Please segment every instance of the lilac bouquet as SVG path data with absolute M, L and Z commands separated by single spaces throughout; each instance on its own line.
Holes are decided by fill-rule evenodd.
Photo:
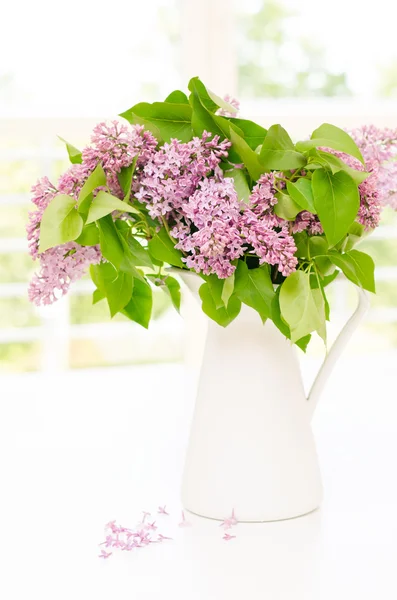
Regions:
M 223 100 L 208 90 L 197 77 L 189 82 L 189 98 L 181 91 L 173 91 L 164 102 L 140 103 L 120 115 L 121 119 L 95 126 L 90 145 L 81 151 L 66 143 L 71 165 L 54 186 L 45 176 L 32 189 L 36 210 L 30 214 L 27 230 L 31 256 L 40 261 L 40 269 L 29 286 L 29 299 L 37 304 L 51 304 L 89 269 L 95 287 L 93 303 L 106 299 L 112 317 L 118 312 L 147 328 L 152 311 L 152 288 L 157 285 L 167 293 L 178 310 L 180 305 L 180 286 L 169 270 L 194 271 L 203 281 L 200 291 L 203 311 L 221 326 L 226 326 L 238 316 L 243 302 L 257 311 L 263 322 L 270 318 L 281 332 L 304 350 L 314 331 L 325 339 L 325 323 L 330 314 L 325 289 L 340 273 L 361 288 L 375 292 L 373 258 L 353 246 L 378 225 L 382 203 L 390 202 L 397 187 L 397 132 L 367 127 L 348 133 L 330 124 L 322 124 L 308 139 L 294 144 L 287 132 L 278 124 L 266 129 L 255 122 L 237 117 L 236 101 Z

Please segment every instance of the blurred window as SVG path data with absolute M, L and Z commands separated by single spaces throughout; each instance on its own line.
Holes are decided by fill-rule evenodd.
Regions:
M 148 332 L 118 316 L 111 322 L 103 303 L 91 307 L 91 284 L 88 278 L 74 285 L 72 294 L 52 306 L 37 310 L 26 299 L 27 282 L 35 268 L 26 252 L 25 225 L 29 203 L 29 189 L 36 179 L 45 174 L 54 179 L 67 167 L 66 154 L 56 135 L 62 135 L 78 147 L 88 142 L 91 128 L 98 119 L 107 118 L 139 101 L 163 98 L 173 89 L 186 87 L 187 76 L 199 75 L 218 93 L 234 92 L 242 101 L 242 115 L 267 124 L 282 121 L 295 137 L 306 136 L 324 119 L 348 128 L 369 122 L 397 127 L 396 110 L 392 102 L 397 93 L 397 46 L 393 40 L 397 8 L 387 0 L 378 0 L 376 10 L 366 10 L 361 3 L 334 0 L 331 12 L 314 0 L 298 3 L 293 0 L 247 0 L 241 2 L 226 0 L 147 0 L 140 4 L 125 0 L 113 0 L 109 13 L 109 3 L 71 0 L 61 5 L 45 0 L 9 4 L 0 42 L 0 302 L 0 368 L 7 371 L 87 367 L 181 359 L 182 322 L 161 293 L 155 295 L 155 321 Z M 385 212 L 382 227 L 361 248 L 371 250 L 378 263 L 378 291 L 366 327 L 355 346 L 364 352 L 397 348 L 397 214 L 390 209 Z M 350 285 L 336 283 L 332 305 L 338 326 L 355 303 Z

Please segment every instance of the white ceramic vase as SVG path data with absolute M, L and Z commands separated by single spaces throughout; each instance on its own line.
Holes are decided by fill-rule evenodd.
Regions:
M 288 519 L 309 513 L 320 505 L 322 497 L 322 484 L 311 425 L 311 418 L 327 377 L 368 307 L 368 297 L 360 291 L 358 307 L 334 343 L 323 364 L 307 399 L 305 395 L 295 349 L 269 320 L 263 325 L 257 312 L 243 304 L 240 314 L 226 329 L 209 320 L 196 402 L 186 460 L 182 488 L 182 500 L 185 509 L 202 516 L 222 520 L 234 509 L 239 520 L 249 522 Z M 189 273 L 183 276 L 184 282 L 198 299 L 198 288 L 204 282 L 195 275 Z

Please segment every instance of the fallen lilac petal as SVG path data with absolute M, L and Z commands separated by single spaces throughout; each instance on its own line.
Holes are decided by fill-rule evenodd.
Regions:
M 159 506 L 158 509 L 158 514 L 160 514 L 164 515 L 169 516 L 169 514 L 166 510 L 166 506 L 163 507 Z
M 237 537 L 235 535 L 231 535 L 227 533 L 225 533 L 222 539 L 226 541 L 229 541 L 235 538 Z
M 235 511 L 233 507 L 231 517 L 230 516 L 229 520 L 232 525 L 237 525 L 238 523 L 238 521 L 235 515 Z
M 147 517 L 151 516 L 151 513 L 150 512 L 142 511 L 143 515 L 142 523 L 145 523 Z
M 122 533 L 126 533 L 127 535 L 133 532 L 133 530 L 129 528 L 121 527 L 119 527 L 119 532 Z
M 157 530 L 157 526 L 155 525 L 155 521 L 152 523 L 147 523 L 145 526 L 146 530 L 149 531 L 153 531 Z
M 230 529 L 232 527 L 232 523 L 230 519 L 228 518 L 229 519 L 225 519 L 219 526 L 224 528 L 225 529 Z
M 113 521 L 111 521 L 105 525 L 105 530 L 111 529 L 113 532 L 115 528 L 116 529 L 117 529 L 116 522 L 114 519 Z
M 106 536 L 105 541 L 100 544 L 101 545 L 105 545 L 107 547 L 111 547 L 113 543 L 115 540 L 111 535 L 107 535 L 109 536 Z
M 144 545 L 149 545 L 151 542 L 151 540 L 147 538 L 143 538 L 141 541 L 141 548 Z
M 182 517 L 182 521 L 181 521 L 178 526 L 181 527 L 187 527 L 191 526 L 191 523 L 185 519 L 185 515 L 183 509 L 181 513 Z
M 99 558 L 103 558 L 106 559 L 113 554 L 111 553 L 113 552 L 106 552 L 106 551 L 102 549 L 100 555 L 98 555 Z
M 166 536 L 165 537 L 162 533 L 158 534 L 158 540 L 156 541 L 162 542 L 160 541 L 169 540 L 173 540 L 173 538 Z
M 135 533 L 134 537 L 141 539 L 145 538 L 147 535 L 147 533 L 143 528 Z

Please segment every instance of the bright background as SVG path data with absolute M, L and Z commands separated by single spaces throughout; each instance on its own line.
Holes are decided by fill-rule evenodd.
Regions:
M 396 364 L 397 352 L 397 213 L 386 209 L 380 229 L 361 248 L 371 251 L 377 262 L 377 295 L 373 297 L 371 310 L 336 368 L 315 415 L 314 427 L 326 493 L 324 509 L 296 521 L 239 527 L 236 545 L 224 545 L 216 524 L 197 518 L 191 531 L 176 532 L 175 544 L 156 546 L 133 556 L 124 554 L 105 564 L 95 558 L 104 523 L 115 517 L 130 527 L 143 510 L 165 502 L 179 516 L 179 486 L 194 400 L 194 383 L 203 335 L 199 312 L 188 326 L 168 305 L 163 295 L 155 296 L 155 320 L 148 331 L 118 316 L 111 322 L 104 303 L 91 307 L 91 282 L 86 278 L 73 286 L 72 293 L 54 305 L 40 310 L 27 303 L 26 288 L 34 267 L 27 253 L 24 229 L 29 208 L 29 188 L 43 174 L 55 179 L 68 165 L 58 134 L 80 147 L 87 142 L 94 122 L 111 117 L 139 101 L 159 100 L 197 74 L 218 94 L 230 93 L 241 99 L 242 115 L 268 125 L 281 121 L 294 137 L 304 137 L 325 120 L 351 128 L 368 122 L 397 128 L 397 46 L 395 35 L 397 5 L 383 0 L 367 7 L 361 1 L 191 0 L 19 1 L 2 6 L 0 55 L 0 467 L 2 526 L 0 596 L 5 599 L 75 600 L 122 598 L 190 600 L 248 599 L 295 600 L 396 599 L 395 574 L 397 533 L 395 463 L 397 453 Z M 355 293 L 343 280 L 333 285 L 331 340 L 354 309 Z M 325 351 L 316 341 L 302 361 L 305 383 L 308 388 Z M 186 345 L 197 352 L 189 354 L 195 369 L 185 378 L 182 364 Z

